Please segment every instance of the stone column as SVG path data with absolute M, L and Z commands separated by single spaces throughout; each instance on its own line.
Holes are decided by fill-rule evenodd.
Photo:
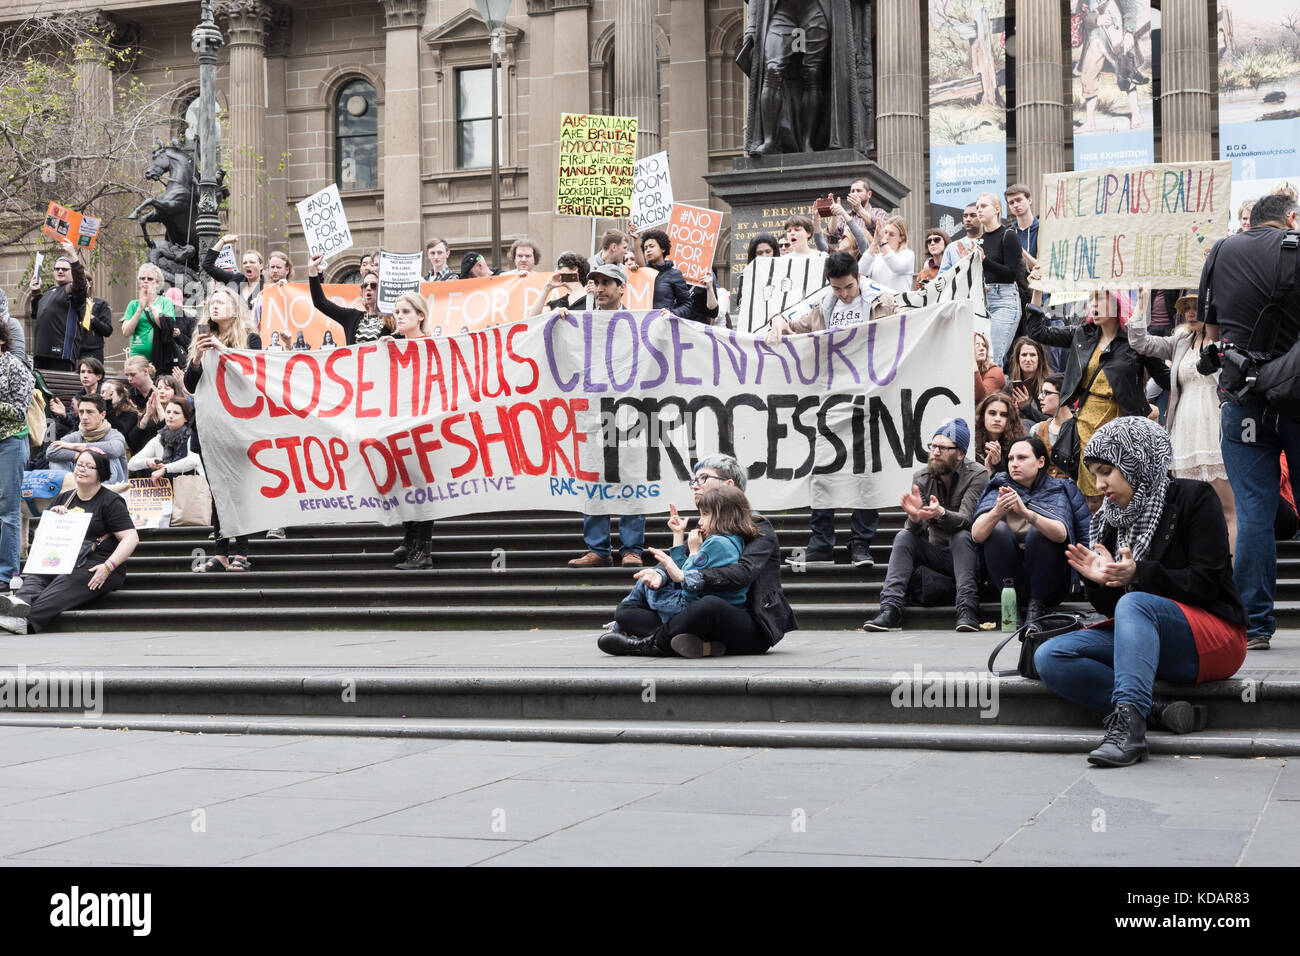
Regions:
M 660 151 L 660 130 L 657 91 L 654 14 L 656 6 L 655 0 L 619 0 L 617 18 L 615 22 L 615 98 L 614 111 L 616 115 L 638 117 L 637 153 L 639 158 Z M 693 94 L 684 90 L 682 99 L 694 95 L 705 101 L 707 85 L 703 85 Z M 703 13 L 701 8 L 700 17 L 702 29 Z M 704 37 L 700 36 L 701 49 Z
M 1211 150 L 1211 90 L 1215 65 L 1211 43 L 1207 6 L 1204 0 L 1164 0 L 1162 7 L 1162 83 L 1161 98 L 1163 162 L 1185 162 L 1214 159 Z
M 382 182 L 384 193 L 384 248 L 395 251 L 415 252 L 422 250 L 422 230 L 420 177 L 422 167 L 420 125 L 421 117 L 419 35 L 424 16 L 425 0 L 381 0 L 385 16 L 385 109 L 383 143 Z
M 265 41 L 272 14 L 271 6 L 262 0 L 221 0 L 215 12 L 225 28 L 229 55 L 229 140 L 223 139 L 224 152 L 230 165 L 230 231 L 239 237 L 236 247 L 237 256 L 254 249 L 266 254 L 265 246 L 268 205 L 266 201 L 264 124 L 267 108 Z
M 97 142 L 109 131 L 99 118 L 111 115 L 113 106 L 113 72 L 104 57 L 104 51 L 91 44 L 81 44 L 76 49 L 74 67 L 76 77 L 74 105 L 81 137 L 88 138 L 89 151 L 97 152 L 100 148 Z M 93 285 L 93 296 L 107 299 L 110 273 L 102 255 L 95 255 L 95 266 L 89 272 Z M 97 30 L 109 26 L 108 21 L 101 15 L 95 17 Z
M 676 94 L 672 98 L 672 174 L 675 197 L 681 202 L 708 207 L 709 189 L 702 176 L 708 171 L 708 135 L 709 111 L 707 51 L 707 30 L 705 6 L 696 0 L 672 0 L 670 28 L 671 36 L 669 82 Z
M 286 67 L 292 31 L 292 9 L 287 6 L 275 6 L 273 10 L 272 21 L 267 34 L 266 54 L 267 60 L 267 103 L 265 131 L 265 161 L 264 170 L 269 218 L 267 225 L 267 248 L 264 253 L 277 249 L 289 251 L 289 227 L 297 222 L 296 214 L 289 202 L 288 164 L 284 157 L 288 149 L 287 86 Z
M 591 219 L 555 214 L 559 143 L 559 112 L 592 113 L 588 64 L 590 56 L 589 19 L 591 0 L 528 0 L 529 30 L 529 99 L 533 110 L 529 123 L 529 235 L 543 244 L 543 252 L 551 264 L 558 253 L 567 250 L 586 252 L 591 245 Z
M 922 107 L 925 89 L 921 47 L 921 9 L 919 0 L 877 0 L 878 99 L 877 138 L 878 164 L 911 190 L 898 210 L 906 220 L 912 235 L 921 235 L 928 226 L 928 200 L 924 161 L 924 133 Z
M 1019 0 L 1015 25 L 1015 62 L 1017 86 L 1016 121 L 1017 136 L 1015 181 L 1029 185 L 1038 207 L 1042 175 L 1065 170 L 1064 143 L 1067 99 L 1070 94 L 1064 81 L 1063 14 L 1059 3 L 1054 0 Z

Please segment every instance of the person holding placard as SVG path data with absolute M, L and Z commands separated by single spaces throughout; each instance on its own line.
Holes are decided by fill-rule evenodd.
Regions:
M 80 320 L 89 290 L 86 273 L 72 242 L 65 241 L 59 244 L 64 254 L 55 260 L 53 268 L 55 286 L 42 293 L 38 274 L 33 276 L 30 286 L 30 309 L 35 339 L 31 353 L 35 368 L 68 371 L 73 371 L 80 339 Z
M 660 229 L 650 229 L 639 235 L 644 264 L 656 270 L 652 304 L 653 308 L 664 310 L 681 318 L 690 318 L 693 308 L 691 290 L 682 274 L 667 257 L 671 250 L 671 242 L 666 232 Z
M 73 470 L 75 488 L 59 496 L 45 514 L 87 513 L 91 516 L 75 566 L 70 573 L 55 575 L 31 573 L 24 575 L 22 588 L 7 599 L 9 615 L 0 617 L 0 628 L 18 634 L 39 633 L 60 613 L 86 604 L 123 586 L 126 579 L 125 564 L 140 541 L 124 499 L 102 485 L 109 477 L 111 466 L 108 457 L 97 449 L 89 449 L 78 454 Z
M 201 356 L 204 351 L 215 349 L 260 350 L 263 346 L 257 331 L 250 331 L 247 303 L 227 286 L 214 288 L 203 305 L 198 329 L 190 347 L 190 359 L 184 380 L 185 389 L 192 394 L 203 376 Z M 229 538 L 222 536 L 215 498 L 212 509 L 213 534 L 217 554 L 192 569 L 197 572 L 248 572 L 252 567 L 248 557 L 248 536 Z M 202 454 L 197 415 L 191 425 L 193 449 Z
M 317 254 L 311 257 L 308 269 L 309 287 L 314 309 L 336 322 L 343 328 L 347 345 L 377 341 L 382 337 L 396 331 L 392 317 L 380 314 L 377 303 L 379 280 L 376 272 L 363 272 L 361 280 L 361 302 L 365 309 L 355 309 L 337 305 L 326 297 L 319 271 L 324 258 L 323 254 Z
M 265 282 L 262 275 L 264 263 L 262 255 L 257 250 L 246 250 L 242 257 L 241 264 L 242 272 L 236 272 L 225 269 L 216 264 L 217 257 L 223 248 L 238 241 L 238 236 L 228 234 L 222 236 L 209 250 L 202 260 L 202 269 L 209 275 L 230 287 L 244 300 L 251 311 L 259 303 Z

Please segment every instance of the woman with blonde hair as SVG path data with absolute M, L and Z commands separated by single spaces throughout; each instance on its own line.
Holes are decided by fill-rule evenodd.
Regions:
M 990 358 L 989 340 L 983 333 L 976 331 L 974 335 L 975 385 L 975 400 L 978 404 L 989 394 L 1002 390 L 1006 382 L 1003 370 Z
M 199 328 L 191 344 L 189 365 L 184 378 L 184 388 L 192 394 L 203 376 L 201 357 L 203 352 L 215 349 L 259 350 L 263 347 L 258 332 L 248 330 L 248 310 L 244 300 L 227 287 L 220 286 L 213 289 L 202 307 L 199 318 Z M 252 569 L 248 556 L 247 536 L 228 538 L 222 536 L 215 498 L 212 510 L 212 520 L 216 554 L 194 570 L 205 572 L 246 572 Z M 199 417 L 197 412 L 190 426 L 192 430 L 191 448 L 202 456 L 199 432 Z
M 160 268 L 151 262 L 145 262 L 137 270 L 138 295 L 127 306 L 123 316 L 122 333 L 130 339 L 129 355 L 147 358 L 159 373 L 169 373 L 175 364 L 175 341 L 178 335 L 174 302 L 161 292 L 165 276 Z
M 882 226 L 873 232 L 870 245 L 860 260 L 861 272 L 880 285 L 897 292 L 911 292 L 915 267 L 915 254 L 907 247 L 908 231 L 904 218 L 896 215 L 888 218 Z
M 401 570 L 422 570 L 432 568 L 432 537 L 434 524 L 433 520 L 403 522 L 405 532 L 403 542 L 393 553 L 394 557 L 402 559 L 395 567 Z M 430 337 L 432 332 L 427 301 L 418 293 L 405 293 L 396 299 L 393 310 L 393 318 L 396 324 L 395 338 L 410 340 Z
M 989 315 L 991 332 L 992 360 L 1001 365 L 1005 363 L 1022 315 L 1021 287 L 1027 288 L 1026 270 L 1021 246 L 1015 232 L 1004 225 L 1001 218 L 1001 200 L 993 193 L 983 193 L 976 200 L 976 213 L 983 230 L 980 246 L 971 254 L 983 260 L 986 307 Z

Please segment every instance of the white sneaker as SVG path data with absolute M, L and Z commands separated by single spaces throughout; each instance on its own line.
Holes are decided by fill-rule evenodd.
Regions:
M 30 605 L 24 600 L 18 597 L 15 593 L 0 595 L 0 609 L 5 613 L 14 617 L 25 619 L 30 611 Z
M 284 528 L 274 528 L 267 531 L 265 537 L 268 539 L 286 539 L 286 532 Z
M 18 635 L 25 635 L 29 632 L 26 619 L 22 617 L 18 617 L 0 616 L 0 629 Z

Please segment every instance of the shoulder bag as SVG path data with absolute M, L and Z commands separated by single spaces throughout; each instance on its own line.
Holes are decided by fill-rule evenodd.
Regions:
M 1040 680 L 1034 664 L 1034 655 L 1041 646 L 1054 637 L 1085 628 L 1084 620 L 1081 615 L 1067 612 L 1059 612 L 1045 615 L 1026 625 L 1004 638 L 995 648 L 991 654 L 987 665 L 989 672 L 999 677 L 1017 675 L 1030 680 Z M 1021 645 L 1017 669 L 999 671 L 994 669 L 995 660 L 1002 648 L 1012 640 L 1019 638 Z

